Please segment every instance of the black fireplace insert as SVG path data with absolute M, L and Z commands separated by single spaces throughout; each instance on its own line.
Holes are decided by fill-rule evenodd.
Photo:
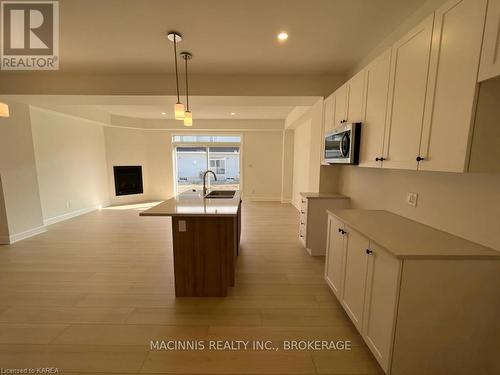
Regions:
M 142 166 L 113 166 L 114 174 L 115 188 L 116 196 L 136 194 L 143 194 Z

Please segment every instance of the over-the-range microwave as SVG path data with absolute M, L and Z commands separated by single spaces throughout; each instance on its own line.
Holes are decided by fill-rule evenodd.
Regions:
M 325 135 L 324 146 L 324 158 L 326 163 L 333 164 L 358 164 L 359 160 L 360 137 L 361 129 L 361 123 L 345 123 L 331 132 Z

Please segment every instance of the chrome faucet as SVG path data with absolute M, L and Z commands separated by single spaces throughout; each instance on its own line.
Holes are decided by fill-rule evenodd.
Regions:
M 212 173 L 215 179 L 215 181 L 217 181 L 217 177 L 215 173 L 211 170 L 208 170 L 204 172 L 203 177 L 203 196 L 204 198 L 207 194 L 206 179 L 207 174 Z

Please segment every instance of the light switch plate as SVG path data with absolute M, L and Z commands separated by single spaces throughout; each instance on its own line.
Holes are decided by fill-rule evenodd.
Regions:
M 406 200 L 408 205 L 414 207 L 418 206 L 417 205 L 418 195 L 419 194 L 411 192 L 407 192 L 407 195 Z
M 178 228 L 179 232 L 186 232 L 186 221 L 184 220 L 179 220 L 178 223 Z

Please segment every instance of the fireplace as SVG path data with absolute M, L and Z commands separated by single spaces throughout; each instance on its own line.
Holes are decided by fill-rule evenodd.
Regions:
M 117 197 L 118 196 L 136 194 L 143 194 L 142 166 L 113 166 L 114 171 L 115 191 Z

